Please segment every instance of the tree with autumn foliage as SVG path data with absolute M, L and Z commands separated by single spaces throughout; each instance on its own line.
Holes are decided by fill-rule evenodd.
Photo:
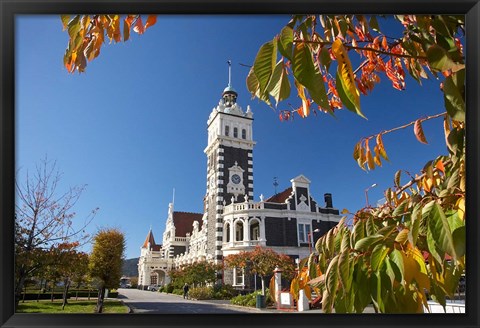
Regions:
M 398 15 L 394 16 L 403 28 L 403 33 L 396 38 L 383 33 L 379 23 L 382 17 L 358 15 L 295 15 L 279 34 L 261 47 L 247 78 L 247 86 L 253 95 L 271 105 L 271 97 L 278 103 L 290 96 L 292 80 L 302 105 L 298 108 L 280 111 L 280 119 L 287 120 L 298 114 L 305 119 L 312 111 L 332 114 L 345 108 L 364 118 L 360 103 L 360 94 L 368 95 L 380 81 L 380 75 L 386 76 L 397 90 L 404 90 L 406 72 L 419 83 L 424 79 L 433 77 L 439 80 L 444 97 L 445 111 L 428 117 L 421 117 L 404 125 L 375 133 L 360 140 L 354 147 L 353 158 L 363 170 L 372 170 L 389 160 L 381 136 L 411 126 L 419 142 L 428 143 L 421 124 L 427 120 L 442 119 L 448 153 L 428 161 L 415 175 L 410 175 L 407 182 L 402 184 L 402 169 L 395 174 L 393 186 L 385 191 L 385 203 L 375 208 L 368 207 L 353 213 L 353 228 L 346 224 L 345 218 L 335 227 L 317 241 L 315 261 L 308 261 L 306 269 L 299 272 L 322 294 L 322 307 L 325 312 L 361 312 L 372 302 L 378 312 L 422 312 L 428 307 L 427 295 L 445 307 L 447 297 L 451 299 L 465 268 L 465 62 L 461 39 L 464 33 L 464 16 L 446 16 Z M 354 70 L 350 58 L 354 55 L 360 58 L 360 64 Z M 298 291 L 299 284 L 293 284 L 294 289 Z
M 353 213 L 353 226 L 347 225 L 345 219 L 317 241 L 315 247 L 318 253 L 314 261 L 308 261 L 307 270 L 301 270 L 322 295 L 322 308 L 326 312 L 361 312 L 371 301 L 378 312 L 423 312 L 427 304 L 427 295 L 445 307 L 447 297 L 451 298 L 461 276 L 465 271 L 465 188 L 466 182 L 465 159 L 465 61 L 462 39 L 465 29 L 465 16 L 445 15 L 396 15 L 388 17 L 397 21 L 403 32 L 398 35 L 388 35 L 380 27 L 385 16 L 375 15 L 294 15 L 282 30 L 259 49 L 246 80 L 247 86 L 253 96 L 278 109 L 280 120 L 291 120 L 297 115 L 305 119 L 313 113 L 326 113 L 333 115 L 344 108 L 361 117 L 367 117 L 361 106 L 361 97 L 369 95 L 384 76 L 398 90 L 405 90 L 407 74 L 419 83 L 426 79 L 436 79 L 443 94 L 445 108 L 435 115 L 424 117 L 419 113 L 418 119 L 397 127 L 387 127 L 361 139 L 353 148 L 353 158 L 362 170 L 369 171 L 381 166 L 383 161 L 389 161 L 383 136 L 402 129 L 411 128 L 419 142 L 426 144 L 428 139 L 423 130 L 425 121 L 442 121 L 448 154 L 440 154 L 429 161 L 414 174 L 399 170 L 393 178 L 393 185 L 385 191 L 385 203 L 374 208 L 368 207 Z M 286 109 L 278 105 L 290 97 L 293 88 L 301 103 L 298 107 Z M 70 34 L 70 43 L 78 38 L 84 44 L 91 43 L 85 32 Z M 65 65 L 70 72 L 83 71 L 84 66 L 72 65 L 68 59 Z M 409 175 L 406 182 L 402 175 Z
M 111 15 L 62 15 L 61 18 L 63 25 L 63 29 L 68 31 L 70 39 L 63 59 L 64 65 L 68 71 L 72 73 L 76 71 L 80 72 L 84 72 L 88 61 L 95 59 L 99 55 L 106 38 L 111 42 L 129 41 L 131 29 L 138 34 L 143 34 L 145 30 L 156 23 L 156 15 L 149 15 L 145 19 L 145 25 L 141 15 L 127 15 L 123 18 L 119 15 L 113 14 Z
M 278 253 L 269 248 L 267 248 L 256 246 L 253 251 L 245 251 L 225 257 L 224 262 L 225 266 L 229 268 L 242 268 L 260 276 L 262 283 L 262 295 L 265 295 L 265 279 L 269 276 L 273 275 L 273 272 L 277 266 L 283 270 L 283 274 L 287 279 L 292 277 L 295 270 L 294 261 L 287 255 Z
M 48 162 L 46 158 L 37 167 L 32 177 L 27 171 L 24 183 L 19 180 L 19 174 L 16 175 L 16 191 L 17 197 L 15 215 L 15 305 L 17 306 L 25 280 L 36 275 L 45 264 L 44 256 L 50 249 L 54 249 L 65 243 L 74 243 L 78 245 L 87 241 L 88 237 L 84 230 L 94 217 L 97 209 L 93 210 L 85 219 L 83 223 L 75 226 L 74 221 L 76 213 L 72 210 L 84 190 L 85 186 L 71 188 L 66 191 L 60 192 L 58 187 L 61 179 L 61 175 L 56 168 L 56 162 Z
M 93 249 L 90 255 L 89 262 L 89 266 L 91 277 L 99 279 L 97 304 L 95 309 L 95 313 L 102 313 L 105 294 L 105 289 L 118 288 L 121 276 L 122 276 L 122 266 L 124 258 L 125 244 L 125 236 L 120 230 L 113 228 L 109 229 L 101 229 L 94 237 Z

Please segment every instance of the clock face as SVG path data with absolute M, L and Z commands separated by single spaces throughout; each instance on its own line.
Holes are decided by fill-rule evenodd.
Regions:
M 233 176 L 232 174 L 231 181 L 235 184 L 236 184 L 240 183 L 241 179 L 239 175 L 235 174 Z

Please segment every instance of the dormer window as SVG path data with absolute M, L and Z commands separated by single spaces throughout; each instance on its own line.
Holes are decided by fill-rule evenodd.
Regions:
M 225 136 L 229 136 L 229 126 L 227 126 L 229 125 L 225 126 Z
M 235 126 L 234 130 L 234 134 L 233 137 L 236 138 L 238 138 L 238 130 Z
M 242 129 L 242 139 L 246 139 L 246 130 L 244 129 Z

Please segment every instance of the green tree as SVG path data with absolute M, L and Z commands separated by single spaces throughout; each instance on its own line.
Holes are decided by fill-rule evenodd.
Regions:
M 94 237 L 94 242 L 89 264 L 91 276 L 99 279 L 97 304 L 95 310 L 96 313 L 102 313 L 106 287 L 107 288 L 117 288 L 121 277 L 122 264 L 124 259 L 125 243 L 125 238 L 123 233 L 117 229 L 112 228 L 108 229 L 101 229 Z
M 15 215 L 15 306 L 18 306 L 18 301 L 26 279 L 33 277 L 45 263 L 42 258 L 45 252 L 65 242 L 85 242 L 89 236 L 83 232 L 85 228 L 93 219 L 97 210 L 93 210 L 83 223 L 77 228 L 73 225 L 75 216 L 73 209 L 85 187 L 73 187 L 65 192 L 59 192 L 58 185 L 61 179 L 61 175 L 56 168 L 56 163 L 48 162 L 46 158 L 37 166 L 33 177 L 27 171 L 24 183 L 19 180 L 19 172 L 17 172 L 16 185 L 16 191 L 17 197 Z
M 379 76 L 383 74 L 391 81 L 394 88 L 401 90 L 405 88 L 405 72 L 419 82 L 432 76 L 439 79 L 446 111 L 433 116 L 420 118 L 413 122 L 363 138 L 354 146 L 353 158 L 363 170 L 372 170 L 388 159 L 382 138 L 387 133 L 412 126 L 418 142 L 428 143 L 421 124 L 428 120 L 442 117 L 448 154 L 428 161 L 420 173 L 409 177 L 409 181 L 402 185 L 400 169 L 394 177 L 394 185 L 385 192 L 385 203 L 377 208 L 364 208 L 353 214 L 353 227 L 346 226 L 344 219 L 315 244 L 319 255 L 316 261 L 309 261 L 311 284 L 322 291 L 322 305 L 324 312 L 361 312 L 371 301 L 379 312 L 422 312 L 427 304 L 426 292 L 445 307 L 446 297 L 452 297 L 465 266 L 465 65 L 461 39 L 464 29 L 464 16 L 444 16 L 398 15 L 394 18 L 403 26 L 403 33 L 397 37 L 382 33 L 377 16 L 351 15 L 295 15 L 279 34 L 260 48 L 247 79 L 247 86 L 254 96 L 271 105 L 271 96 L 277 103 L 289 97 L 292 79 L 302 104 L 298 109 L 280 111 L 281 120 L 290 119 L 297 113 L 302 117 L 308 117 L 313 110 L 333 114 L 344 107 L 362 117 L 360 94 L 368 94 L 380 80 Z M 352 53 L 360 56 L 360 65 L 354 71 L 350 58 Z
M 262 283 L 262 295 L 265 295 L 265 279 L 269 276 L 273 275 L 273 272 L 277 266 L 282 269 L 284 274 L 288 279 L 292 276 L 295 270 L 293 260 L 285 254 L 279 254 L 269 248 L 265 248 L 258 246 L 252 251 L 245 251 L 227 256 L 224 261 L 226 267 L 231 268 L 238 268 L 249 269 L 251 272 L 260 276 Z
M 186 283 L 196 287 L 200 286 L 204 286 L 207 284 L 213 283 L 217 280 L 216 273 L 221 270 L 221 265 L 216 264 L 206 261 L 200 261 L 190 264 L 188 264 L 172 270 L 170 270 L 169 275 L 172 281 L 172 283 L 176 288 L 180 288 Z

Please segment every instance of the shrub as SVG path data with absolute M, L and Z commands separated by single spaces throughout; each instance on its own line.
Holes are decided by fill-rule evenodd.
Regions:
M 189 296 L 192 298 L 199 300 L 206 300 L 213 299 L 214 297 L 214 288 L 210 287 L 195 287 L 197 288 L 192 288 L 189 292 Z
M 174 289 L 174 286 L 172 284 L 168 284 L 165 289 L 166 293 L 172 293 Z
M 230 303 L 233 304 L 242 306 L 255 307 L 256 305 L 256 296 L 261 294 L 260 290 L 244 295 L 239 295 L 231 299 Z M 269 289 L 266 289 L 265 294 L 265 299 L 266 305 L 269 305 L 273 303 L 273 301 L 270 296 L 268 290 Z
M 233 286 L 229 285 L 215 285 L 213 288 L 214 293 L 213 298 L 216 299 L 220 299 L 227 300 L 231 299 L 237 295 L 238 295 L 238 290 L 236 290 Z
M 183 289 L 175 289 L 171 292 L 174 294 L 179 295 L 183 295 Z
M 158 290 L 158 292 L 164 292 L 165 288 L 164 286 L 160 286 Z

